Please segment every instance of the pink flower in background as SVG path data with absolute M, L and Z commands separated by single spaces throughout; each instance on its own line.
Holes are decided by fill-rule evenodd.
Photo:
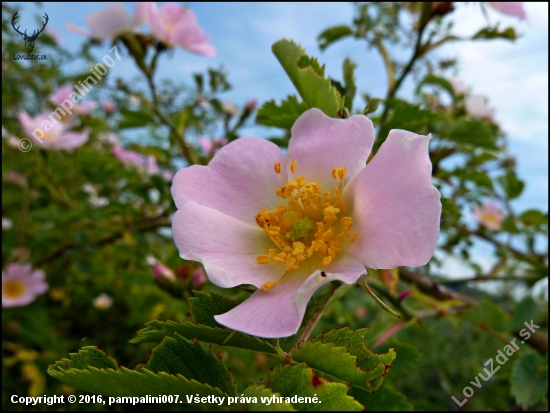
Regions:
M 249 111 L 250 112 L 254 111 L 257 107 L 258 101 L 257 99 L 251 99 L 245 106 L 245 110 Z
M 164 43 L 171 46 L 175 45 L 192 52 L 210 57 L 214 57 L 216 53 L 215 49 L 212 45 L 208 44 L 209 38 L 203 35 L 203 30 L 197 23 L 195 14 L 187 8 L 173 3 L 167 3 L 157 9 L 156 3 L 145 3 L 147 8 L 148 21 L 152 32 L 155 37 Z
M 459 79 L 455 77 L 451 77 L 449 80 L 453 88 L 455 95 L 465 95 L 468 93 L 468 89 L 466 85 Z
M 204 95 L 200 94 L 197 97 L 197 101 L 198 105 L 206 109 L 211 107 L 211 105 L 209 101 Z
M 296 333 L 301 324 L 308 301 L 317 289 L 335 279 L 352 284 L 369 268 L 388 269 L 401 265 L 416 266 L 427 264 L 438 242 L 441 210 L 440 194 L 432 183 L 428 151 L 429 137 L 393 129 L 372 161 L 365 166 L 374 142 L 375 131 L 371 121 L 359 114 L 348 119 L 331 119 L 317 109 L 310 109 L 300 116 L 292 128 L 287 156 L 274 144 L 264 139 L 240 138 L 223 147 L 207 166 L 194 165 L 179 171 L 174 178 L 172 192 L 177 208 L 172 227 L 175 242 L 182 258 L 202 263 L 210 281 L 221 287 L 227 288 L 250 283 L 258 288 L 248 299 L 230 311 L 215 317 L 219 323 L 235 330 L 262 337 L 285 337 Z
M 148 155 L 145 159 L 144 166 L 145 172 L 150 175 L 160 174 L 160 169 L 157 162 L 156 158 L 152 155 Z
M 2 272 L 2 307 L 8 307 L 25 306 L 35 300 L 36 296 L 44 293 L 48 290 L 48 285 L 45 281 L 45 273 L 41 270 L 32 270 L 31 264 L 17 264 L 8 264 Z
M 515 16 L 522 20 L 526 20 L 527 16 L 525 11 L 523 7 L 523 2 L 488 2 L 488 5 L 497 11 L 507 15 Z
M 48 26 L 47 28 L 46 26 L 45 32 L 51 37 L 52 37 L 55 42 L 59 44 L 63 43 L 63 41 L 57 30 Z
M 111 154 L 113 154 L 121 163 L 126 164 L 142 165 L 143 161 L 143 156 L 135 151 L 125 149 L 121 146 L 113 146 L 111 149 Z
M 100 141 L 104 142 L 111 145 L 121 147 L 122 143 L 120 139 L 115 133 L 111 132 L 107 132 L 105 133 L 100 133 L 98 137 Z
M 105 310 L 111 307 L 114 301 L 112 297 L 105 293 L 101 293 L 92 301 L 92 305 L 97 309 L 101 310 Z
M 73 151 L 76 148 L 84 144 L 89 139 L 89 130 L 85 130 L 78 132 L 69 130 L 70 126 L 61 122 L 54 116 L 50 113 L 44 112 L 32 118 L 25 112 L 19 112 L 19 118 L 20 122 L 26 134 L 40 144 L 40 147 L 44 149 Z
M 18 186 L 25 188 L 27 187 L 27 180 L 25 176 L 16 171 L 12 170 L 6 173 L 4 177 L 6 181 Z
M 222 138 L 215 140 L 209 139 L 205 137 L 199 137 L 199 143 L 206 156 L 211 156 L 217 153 L 220 148 L 227 144 L 227 138 Z
M 49 99 L 54 105 L 59 106 L 64 110 L 62 111 L 68 112 L 60 119 L 63 121 L 69 120 L 72 112 L 83 114 L 89 114 L 96 106 L 95 102 L 76 103 L 71 99 L 74 97 L 79 96 L 74 90 L 72 86 L 65 86 L 60 88 L 49 97 Z M 72 103 L 71 107 L 67 105 L 62 106 L 60 105 L 67 100 Z M 65 109 L 66 106 L 70 109 Z
M 88 16 L 86 20 L 87 24 L 92 30 L 91 32 L 86 29 L 70 23 L 67 24 L 67 28 L 72 31 L 92 38 L 102 40 L 109 39 L 113 39 L 126 32 L 134 32 L 140 26 L 146 23 L 146 3 L 138 3 L 133 17 L 131 17 L 123 4 L 119 3 L 109 3 L 104 11 L 94 13 Z
M 174 272 L 163 264 L 159 262 L 157 262 L 157 263 L 153 265 L 152 270 L 153 275 L 156 279 L 161 280 L 165 278 L 172 282 L 174 282 L 176 279 Z
M 485 119 L 491 122 L 494 122 L 494 116 L 495 110 L 487 106 L 486 101 L 484 96 L 477 94 L 473 94 L 466 97 L 465 102 L 465 107 L 466 111 L 472 118 L 477 119 Z
M 102 106 L 105 111 L 110 113 L 115 112 L 116 108 L 116 106 L 112 101 L 106 100 L 102 102 Z
M 197 289 L 202 285 L 208 280 L 206 275 L 203 269 L 199 267 L 193 272 L 192 281 L 193 288 Z
M 473 213 L 474 217 L 483 225 L 489 229 L 497 231 L 501 229 L 501 222 L 505 219 L 505 215 L 502 211 L 498 204 L 490 201 L 486 201 L 482 207 L 478 206 L 474 208 Z

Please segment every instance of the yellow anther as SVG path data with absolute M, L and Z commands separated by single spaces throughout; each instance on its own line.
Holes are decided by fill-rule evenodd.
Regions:
M 266 292 L 275 285 L 282 283 L 290 274 L 299 269 L 302 262 L 316 255 L 321 261 L 322 266 L 327 266 L 336 259 L 344 244 L 355 241 L 359 235 L 357 230 L 351 238 L 352 218 L 344 215 L 346 207 L 341 195 L 344 188 L 344 181 L 347 171 L 347 167 L 335 168 L 331 171 L 333 178 L 339 180 L 332 192 L 320 193 L 320 188 L 318 184 L 313 182 L 307 182 L 305 176 L 296 177 L 297 163 L 296 159 L 290 166 L 294 179 L 288 183 L 284 178 L 280 163 L 274 163 L 275 172 L 282 175 L 283 185 L 276 190 L 276 194 L 283 200 L 279 206 L 271 210 L 261 210 L 256 216 L 256 221 L 259 227 L 263 229 L 273 242 L 275 248 L 269 248 L 267 255 L 260 255 L 257 259 L 258 264 L 266 264 L 270 262 L 282 263 L 286 269 L 286 273 L 282 279 L 276 282 L 267 282 L 261 287 Z
M 346 167 L 342 167 L 339 171 L 339 178 L 342 180 L 344 180 L 345 176 L 347 172 L 347 168 Z
M 260 264 L 268 264 L 270 261 L 269 257 L 266 255 L 260 255 L 257 259 L 257 263 Z
M 276 281 L 272 282 L 267 282 L 262 285 L 262 290 L 264 291 L 268 291 L 273 287 L 279 283 Z

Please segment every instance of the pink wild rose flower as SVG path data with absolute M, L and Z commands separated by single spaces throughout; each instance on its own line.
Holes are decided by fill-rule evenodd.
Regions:
M 167 3 L 158 8 L 154 2 L 146 3 L 148 21 L 153 35 L 162 42 L 170 46 L 178 46 L 184 49 L 192 52 L 210 57 L 214 57 L 216 53 L 215 49 L 212 45 L 208 44 L 209 37 L 203 35 L 203 30 L 198 24 L 195 14 L 187 8 L 173 3 Z
M 138 166 L 143 164 L 143 159 L 144 159 L 142 155 L 134 151 L 125 149 L 122 146 L 116 145 L 111 148 L 111 154 L 113 154 L 117 160 L 124 164 L 133 164 Z
M 45 281 L 45 273 L 41 270 L 33 270 L 31 264 L 17 264 L 13 263 L 7 265 L 2 272 L 2 307 L 8 307 L 25 306 L 35 300 L 36 296 L 44 293 L 48 290 L 48 285 Z
M 487 4 L 497 11 L 504 14 L 517 17 L 521 20 L 526 20 L 527 16 L 525 11 L 523 7 L 523 2 L 489 2 Z
M 486 201 L 482 207 L 478 206 L 474 208 L 473 213 L 474 217 L 484 226 L 489 229 L 497 231 L 501 229 L 501 222 L 505 219 L 505 215 L 502 211 L 498 204 L 490 201 Z
M 124 33 L 133 32 L 140 26 L 146 23 L 147 18 L 146 13 L 146 3 L 138 3 L 133 17 L 131 17 L 123 4 L 119 3 L 109 3 L 105 10 L 91 14 L 87 17 L 86 21 L 91 30 L 91 32 L 84 28 L 78 26 L 72 23 L 67 23 L 67 28 L 73 32 L 87 36 L 91 38 L 100 40 L 113 39 Z
M 95 102 L 77 103 L 81 99 L 71 86 L 63 86 L 53 93 L 49 98 L 50 101 L 57 106 L 61 106 L 62 111 L 57 112 L 64 116 L 60 119 L 64 122 L 70 120 L 70 115 L 74 113 L 81 114 L 89 114 L 96 106 Z
M 438 240 L 441 209 L 440 194 L 432 183 L 428 149 L 429 137 L 401 130 L 392 130 L 372 161 L 365 165 L 373 146 L 375 133 L 372 121 L 359 114 L 348 119 L 331 119 L 317 109 L 310 109 L 300 116 L 292 128 L 287 156 L 276 145 L 264 139 L 240 138 L 223 147 L 207 166 L 194 165 L 179 171 L 173 179 L 172 194 L 177 207 L 172 228 L 175 242 L 182 258 L 201 262 L 210 281 L 226 289 L 243 284 L 251 284 L 258 288 L 249 298 L 229 312 L 214 317 L 219 323 L 235 330 L 262 337 L 271 338 L 290 336 L 298 332 L 309 300 L 319 287 L 334 280 L 354 284 L 367 268 L 390 269 L 401 265 L 418 266 L 426 264 L 434 253 Z
M 159 280 L 161 280 L 165 278 L 172 282 L 176 282 L 176 277 L 173 271 L 170 269 L 165 265 L 159 262 L 158 262 L 153 265 L 152 269 L 152 273 L 155 278 Z
M 19 118 L 20 122 L 27 136 L 32 138 L 39 143 L 40 148 L 54 150 L 65 150 L 70 152 L 87 142 L 89 135 L 89 130 L 84 130 L 80 132 L 70 131 L 70 125 L 62 122 L 55 117 L 52 113 L 44 112 L 32 119 L 27 112 L 19 112 Z
M 485 97 L 481 95 L 477 94 L 473 94 L 466 97 L 465 102 L 465 107 L 466 111 L 471 118 L 476 119 L 484 119 L 490 122 L 494 122 L 494 118 L 495 110 L 487 106 Z

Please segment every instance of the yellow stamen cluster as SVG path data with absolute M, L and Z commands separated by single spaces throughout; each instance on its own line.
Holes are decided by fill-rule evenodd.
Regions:
M 256 222 L 272 240 L 277 248 L 270 248 L 267 255 L 260 255 L 257 259 L 258 264 L 266 264 L 272 262 L 277 262 L 285 264 L 287 272 L 283 279 L 277 282 L 267 282 L 261 287 L 266 291 L 285 280 L 291 272 L 298 270 L 299 263 L 315 255 L 320 258 L 322 266 L 327 266 L 335 259 L 343 244 L 347 242 L 353 242 L 357 239 L 358 230 L 352 236 L 351 231 L 354 222 L 350 216 L 338 216 L 346 211 L 346 206 L 342 198 L 342 192 L 345 184 L 346 168 L 334 168 L 332 175 L 337 181 L 333 194 L 327 191 L 321 194 L 318 183 L 305 181 L 305 176 L 296 177 L 297 160 L 290 165 L 294 180 L 286 183 L 283 177 L 283 186 L 277 189 L 277 195 L 288 202 L 270 211 L 263 209 L 256 216 Z M 281 163 L 276 163 L 273 168 L 277 174 L 281 174 Z
M 17 298 L 23 295 L 25 291 L 25 285 L 22 281 L 18 280 L 8 280 L 3 283 L 2 290 L 2 295 L 13 299 Z

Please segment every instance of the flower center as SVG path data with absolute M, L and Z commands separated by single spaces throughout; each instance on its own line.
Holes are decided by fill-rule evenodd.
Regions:
M 19 298 L 25 291 L 25 285 L 22 281 L 18 280 L 8 280 L 3 283 L 2 288 L 2 295 L 9 298 L 14 299 Z
M 486 224 L 487 225 L 492 225 L 496 227 L 499 227 L 501 223 L 501 219 L 496 215 L 493 213 L 485 212 L 480 215 L 480 221 Z
M 267 282 L 261 288 L 266 291 L 285 280 L 291 272 L 298 270 L 300 262 L 315 256 L 319 258 L 323 267 L 328 266 L 337 256 L 343 244 L 356 241 L 358 234 L 358 230 L 352 236 L 351 231 L 353 224 L 352 218 L 345 215 L 346 209 L 345 203 L 342 199 L 342 194 L 345 183 L 346 168 L 333 168 L 332 177 L 337 181 L 332 194 L 328 191 L 321 194 L 317 182 L 306 182 L 305 176 L 296 177 L 295 173 L 298 161 L 294 161 L 291 166 L 294 179 L 287 183 L 283 176 L 283 186 L 277 189 L 277 195 L 285 201 L 276 208 L 269 211 L 263 208 L 256 216 L 256 221 L 259 227 L 263 229 L 273 242 L 277 248 L 270 248 L 267 255 L 260 255 L 257 259 L 258 264 L 266 264 L 270 262 L 279 262 L 285 264 L 287 272 L 279 282 Z M 274 168 L 276 173 L 281 175 L 281 163 L 275 163 Z
M 56 137 L 55 136 L 51 134 L 46 132 L 42 138 L 40 138 L 46 141 L 55 141 L 56 139 Z

